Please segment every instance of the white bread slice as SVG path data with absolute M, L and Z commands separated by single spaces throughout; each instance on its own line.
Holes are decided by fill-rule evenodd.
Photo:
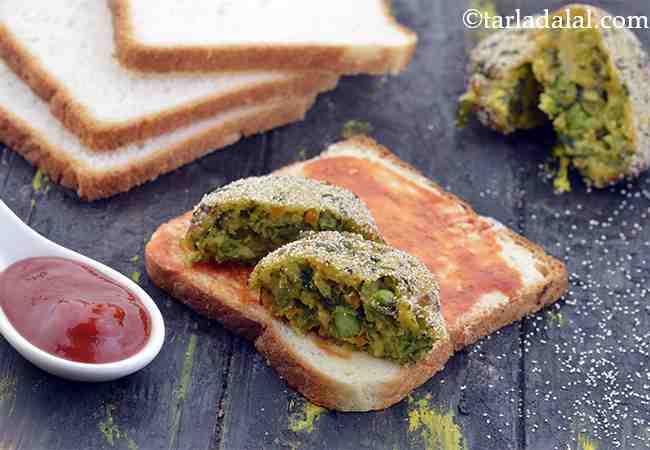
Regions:
M 287 382 L 312 401 L 328 408 L 345 411 L 362 411 L 382 409 L 395 404 L 441 369 L 454 349 L 459 349 L 500 328 L 557 300 L 567 287 L 567 273 L 562 263 L 545 254 L 543 250 L 492 219 L 479 216 L 464 202 L 443 190 L 370 139 L 359 137 L 332 146 L 318 158 L 283 168 L 281 172 L 327 180 L 350 189 L 367 203 L 388 243 L 420 257 L 437 277 L 441 287 L 441 307 L 452 342 L 441 342 L 424 361 L 405 367 L 358 352 L 349 351 L 310 335 L 300 335 L 270 316 L 246 286 L 251 268 L 234 265 L 201 264 L 190 266 L 180 242 L 189 225 L 190 213 L 162 225 L 154 234 L 145 251 L 147 271 L 156 284 L 203 315 L 220 321 L 227 327 L 255 342 L 256 347 Z
M 75 190 L 82 199 L 90 200 L 105 197 L 128 190 L 215 150 L 236 142 L 243 136 L 256 133 L 301 119 L 313 102 L 315 93 L 308 97 L 285 100 L 271 100 L 261 104 L 234 108 L 165 135 L 149 139 L 141 143 L 124 146 L 111 152 L 97 153 L 88 148 L 51 116 L 46 103 L 42 100 L 0 60 L 0 140 L 46 172 L 51 179 Z
M 398 24 L 392 16 L 386 0 L 272 0 L 197 0 L 191 1 L 163 0 L 110 0 L 114 14 L 118 56 L 125 65 L 145 71 L 167 72 L 180 70 L 188 71 L 272 69 L 293 70 L 323 70 L 342 74 L 399 72 L 409 63 L 416 46 L 417 36 L 410 30 Z
M 104 0 L 1 0 L 0 5 L 0 55 L 50 106 L 52 112 L 70 130 L 79 136 L 87 147 L 98 150 L 113 149 L 150 137 L 160 135 L 233 108 L 253 105 L 277 97 L 303 97 L 336 79 L 333 75 L 320 73 L 303 74 L 265 71 L 200 75 L 182 74 L 159 76 L 140 74 L 123 68 L 114 57 L 115 52 L 110 12 Z

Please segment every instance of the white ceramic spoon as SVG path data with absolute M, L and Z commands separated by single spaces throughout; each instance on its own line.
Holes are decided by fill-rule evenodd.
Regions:
M 158 308 L 149 295 L 134 282 L 118 272 L 100 263 L 54 243 L 45 238 L 26 225 L 0 200 L 0 273 L 9 266 L 23 259 L 35 257 L 59 257 L 75 261 L 91 267 L 129 290 L 136 295 L 146 309 L 151 320 L 151 329 L 148 341 L 140 351 L 126 359 L 111 363 L 99 364 L 82 363 L 71 361 L 55 356 L 40 349 L 32 344 L 16 331 L 0 306 L 0 332 L 9 343 L 24 357 L 35 365 L 52 374 L 63 378 L 76 381 L 97 382 L 114 380 L 136 372 L 150 363 L 159 352 L 163 344 L 165 331 L 163 318 Z

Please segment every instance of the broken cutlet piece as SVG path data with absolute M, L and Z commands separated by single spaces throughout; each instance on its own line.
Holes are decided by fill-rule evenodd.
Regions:
M 438 284 L 425 265 L 413 256 L 387 245 L 365 240 L 357 234 L 332 232 L 310 233 L 302 239 L 284 246 L 262 259 L 251 274 L 251 287 L 274 316 L 284 320 L 300 332 L 314 332 L 341 345 L 366 352 L 376 357 L 391 359 L 400 364 L 412 363 L 426 357 L 436 343 L 449 338 L 440 309 Z
M 543 86 L 539 107 L 551 118 L 559 140 L 552 155 L 560 161 L 560 170 L 554 186 L 560 191 L 571 190 L 566 171 L 570 165 L 578 170 L 587 184 L 601 188 L 616 182 L 625 177 L 636 177 L 650 165 L 650 71 L 647 55 L 633 32 L 623 28 L 603 29 L 601 18 L 610 14 L 600 9 L 586 5 L 570 5 L 554 13 L 556 17 L 573 22 L 582 19 L 585 27 L 550 28 L 538 34 L 540 52 L 533 65 L 534 74 Z
M 298 238 L 302 231 L 346 231 L 360 234 L 366 239 L 383 241 L 368 208 L 350 191 L 327 183 L 289 175 L 270 175 L 242 179 L 218 189 L 204 197 L 194 210 L 191 226 L 184 242 L 192 254 L 192 261 L 237 262 L 251 264 L 277 248 Z
M 465 124 L 471 114 L 475 114 L 482 124 L 504 134 L 508 134 L 520 129 L 530 129 L 538 126 L 548 119 L 538 107 L 538 103 L 541 87 L 533 75 L 532 62 L 537 52 L 538 45 L 535 39 L 535 29 L 517 28 L 501 30 L 483 39 L 470 54 L 470 62 L 468 68 L 469 78 L 467 90 L 460 98 L 458 121 L 461 126 Z

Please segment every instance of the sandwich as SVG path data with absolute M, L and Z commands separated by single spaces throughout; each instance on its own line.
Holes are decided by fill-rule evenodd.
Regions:
M 284 246 L 260 261 L 256 268 L 242 263 L 191 262 L 191 250 L 183 243 L 192 224 L 191 211 L 160 226 L 145 248 L 146 270 L 154 283 L 202 315 L 220 321 L 223 325 L 251 341 L 286 382 L 316 404 L 342 411 L 363 411 L 383 409 L 397 403 L 443 367 L 453 352 L 557 300 L 567 288 L 567 273 L 562 263 L 544 253 L 542 249 L 492 219 L 480 216 L 467 204 L 442 189 L 369 138 L 357 137 L 334 145 L 317 158 L 281 168 L 276 174 L 298 176 L 327 182 L 353 192 L 367 205 L 386 244 L 334 231 L 313 232 Z M 441 316 L 436 315 L 438 301 Z

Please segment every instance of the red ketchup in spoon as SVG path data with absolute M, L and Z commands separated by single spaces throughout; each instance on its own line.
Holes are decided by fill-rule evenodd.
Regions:
M 44 257 L 26 259 L 13 264 L 0 275 L 0 304 L 13 327 L 29 342 L 48 353 L 68 360 L 86 363 L 110 363 L 125 359 L 135 354 L 144 347 L 150 335 L 151 321 L 143 305 L 132 292 L 88 266 L 64 258 Z

